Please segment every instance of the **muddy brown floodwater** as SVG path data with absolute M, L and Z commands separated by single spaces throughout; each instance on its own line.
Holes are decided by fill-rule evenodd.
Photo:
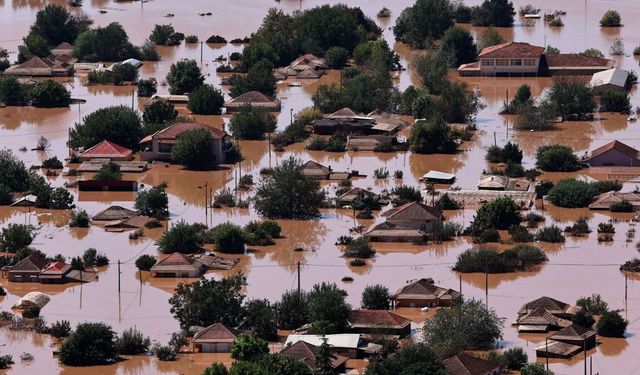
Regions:
M 30 291 L 41 290 L 52 298 L 41 314 L 49 322 L 67 318 L 73 324 L 85 321 L 103 321 L 119 332 L 134 326 L 162 343 L 180 327 L 169 311 L 168 296 L 179 280 L 151 280 L 147 273 L 139 273 L 133 263 L 140 254 L 155 254 L 154 240 L 161 235 L 162 229 L 147 231 L 144 238 L 132 242 L 125 233 L 108 233 L 98 227 L 71 230 L 65 225 L 69 213 L 1 207 L 0 227 L 12 223 L 32 223 L 40 228 L 33 246 L 51 255 L 60 253 L 67 257 L 77 256 L 90 246 L 106 253 L 113 263 L 99 270 L 99 282 L 82 285 L 49 286 L 1 282 L 9 294 L 0 298 L 0 310 L 8 310 L 15 301 Z M 547 78 L 464 78 L 468 83 L 480 91 L 487 106 L 477 115 L 478 135 L 455 155 L 376 154 L 371 152 L 327 153 L 305 151 L 303 145 L 292 145 L 283 152 L 269 152 L 266 141 L 240 142 L 246 159 L 239 168 L 258 179 L 258 171 L 291 155 L 330 165 L 336 170 L 358 170 L 368 177 L 356 179 L 353 185 L 380 190 L 402 184 L 418 186 L 418 178 L 431 168 L 457 174 L 457 186 L 474 189 L 482 169 L 486 168 L 484 153 L 495 140 L 502 145 L 509 139 L 518 143 L 525 150 L 524 168 L 533 167 L 535 149 L 542 144 L 564 143 L 571 146 L 580 154 L 615 138 L 640 148 L 640 125 L 628 125 L 624 116 L 602 113 L 594 121 L 563 123 L 556 130 L 536 133 L 507 130 L 510 118 L 497 115 L 508 91 L 513 94 L 521 83 L 529 83 L 535 96 L 543 94 L 552 82 Z M 563 246 L 544 246 L 550 262 L 533 271 L 489 276 L 486 295 L 484 274 L 462 274 L 462 291 L 466 297 L 484 300 L 506 320 L 503 347 L 522 346 L 535 361 L 534 347 L 544 341 L 543 335 L 520 335 L 509 325 L 521 305 L 544 294 L 571 303 L 579 297 L 599 292 L 613 309 L 619 309 L 630 322 L 626 339 L 598 339 L 602 343 L 588 354 L 596 374 L 635 374 L 640 370 L 640 280 L 628 278 L 628 300 L 624 299 L 625 281 L 617 266 L 638 254 L 632 243 L 625 242 L 629 216 L 615 216 L 619 219 L 613 244 L 598 245 L 596 233 L 580 239 L 569 238 Z M 366 267 L 351 268 L 333 242 L 355 224 L 350 210 L 324 210 L 320 221 L 281 221 L 284 237 L 270 247 L 259 247 L 247 254 L 233 272 L 243 271 L 248 277 L 247 297 L 277 300 L 283 291 L 296 286 L 296 262 L 302 262 L 301 287 L 306 289 L 321 281 L 335 282 L 348 292 L 348 302 L 357 307 L 363 287 L 379 282 L 394 290 L 412 278 L 433 277 L 438 285 L 458 289 L 460 276 L 450 269 L 458 254 L 473 245 L 463 238 L 439 245 L 375 244 L 378 254 Z M 176 30 L 203 40 L 215 33 L 229 39 L 245 36 L 256 30 L 270 6 L 290 11 L 338 1 L 248 0 L 206 2 L 201 0 L 132 2 L 87 1 L 81 9 L 101 26 L 115 21 L 122 24 L 135 44 L 141 44 L 156 23 L 172 23 Z M 499 29 L 505 39 L 558 47 L 562 52 L 578 52 L 591 47 L 607 52 L 614 38 L 622 38 L 629 56 L 615 58 L 619 67 L 637 70 L 638 60 L 629 54 L 640 42 L 640 29 L 635 22 L 640 16 L 639 2 L 593 0 L 537 1 L 515 0 L 516 9 L 530 1 L 547 12 L 559 8 L 567 12 L 564 29 L 547 28 L 539 19 L 533 27 L 524 27 L 518 17 L 513 29 Z M 73 98 L 86 99 L 86 103 L 63 109 L 0 108 L 0 147 L 11 149 L 29 165 L 51 156 L 66 157 L 67 130 L 82 116 L 107 105 L 133 105 L 139 110 L 143 108 L 132 87 L 87 86 L 78 77 L 62 80 L 71 89 Z M 242 225 L 258 217 L 253 209 L 218 209 L 205 216 L 203 183 L 215 189 L 234 186 L 235 165 L 211 172 L 188 172 L 177 166 L 156 165 L 145 174 L 128 176 L 148 186 L 167 181 L 172 223 L 181 220 L 214 224 L 229 220 Z M 12 374 L 86 374 L 88 369 L 59 366 L 52 355 L 55 345 L 48 336 L 0 329 L 0 354 L 12 354 L 16 362 L 8 372 Z M 152 357 L 135 357 L 114 365 L 93 367 L 89 371 L 96 374 L 198 374 L 213 361 L 231 362 L 229 357 L 211 354 L 182 354 L 177 362 L 158 362 Z M 17 57 L 17 47 L 45 1 L 0 0 L 1 29 L 0 46 L 9 49 L 12 61 Z M 290 122 L 290 109 L 295 112 L 311 104 L 311 96 L 319 84 L 335 81 L 339 73 L 333 72 L 320 80 L 297 87 L 281 86 L 278 91 L 283 104 L 277 123 L 280 130 Z M 161 61 L 143 65 L 141 75 L 163 81 L 171 63 L 183 58 L 201 59 L 199 46 L 159 47 Z M 77 205 L 92 214 L 113 204 L 133 207 L 133 193 L 75 193 Z M 395 83 L 402 89 L 418 82 L 411 61 L 419 53 L 393 41 L 392 20 L 376 20 L 385 28 L 384 36 L 401 57 L 402 64 L 408 68 Z M 545 223 L 563 226 L 586 214 L 592 227 L 611 218 L 613 214 L 547 207 Z M 208 83 L 219 85 L 221 77 L 215 73 L 215 57 L 242 50 L 242 46 L 204 45 L 202 67 Z M 372 18 L 383 5 L 391 8 L 394 18 L 413 1 L 351 1 Z M 620 11 L 626 27 L 606 31 L 598 26 L 598 19 L 609 7 Z M 583 374 L 582 355 L 570 361 L 552 360 L 550 367 L 557 374 Z M 384 164 L 390 172 L 403 170 L 403 180 L 373 181 L 373 170 Z M 446 213 L 448 220 L 468 224 L 474 215 L 473 208 Z M 51 149 L 43 153 L 18 151 L 23 146 L 32 148 L 41 135 L 51 140 Z M 229 119 L 225 116 L 197 116 L 196 120 L 220 127 Z M 122 260 L 122 293 L 118 297 L 116 260 Z M 401 313 L 420 323 L 428 316 L 412 309 Z M 36 358 L 29 363 L 18 360 L 21 353 L 30 352 Z M 58 176 L 50 179 L 53 186 L 61 186 L 67 179 Z M 369 225 L 382 219 L 356 220 L 358 225 Z M 636 90 L 631 94 L 634 107 L 640 104 Z M 564 176 L 549 173 L 542 177 L 556 180 Z M 217 279 L 229 271 L 206 274 Z M 342 283 L 343 276 L 352 276 L 354 282 Z M 298 245 L 307 249 L 303 252 L 293 252 Z M 212 12 L 213 16 L 199 17 L 202 12 Z M 625 184 L 625 190 L 634 189 L 634 184 Z M 324 185 L 331 192 L 336 185 Z M 470 28 L 475 34 L 482 29 Z M 466 2 L 476 5 L 480 0 Z

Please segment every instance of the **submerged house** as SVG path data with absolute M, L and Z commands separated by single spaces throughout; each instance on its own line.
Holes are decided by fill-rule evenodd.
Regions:
M 82 162 L 94 159 L 102 159 L 110 161 L 129 161 L 133 159 L 133 152 L 129 149 L 107 140 L 103 140 L 95 145 L 83 151 L 78 154 L 78 160 Z
M 97 272 L 73 270 L 69 264 L 57 261 L 52 262 L 36 254 L 32 254 L 13 266 L 4 266 L 2 271 L 7 273 L 9 281 L 16 282 L 38 282 L 44 284 L 60 284 L 70 282 L 91 282 L 97 280 Z
M 588 328 L 575 324 L 569 326 L 560 330 L 551 336 L 541 345 L 535 348 L 538 357 L 562 358 L 567 359 L 584 350 L 588 350 L 593 348 L 597 345 L 596 332 Z
M 249 91 L 225 102 L 224 105 L 228 113 L 234 112 L 238 112 L 242 107 L 247 106 L 258 107 L 263 108 L 270 112 L 279 112 L 281 108 L 281 103 L 279 99 L 269 96 L 258 91 Z
M 508 76 L 512 75 L 535 76 L 588 75 L 613 68 L 615 62 L 609 59 L 587 56 L 580 54 L 545 54 L 545 47 L 536 46 L 521 42 L 509 42 L 484 48 L 479 54 L 479 60 L 475 62 L 464 64 L 457 69 L 460 76 Z
M 332 135 L 339 132 L 358 134 L 369 134 L 376 122 L 372 117 L 359 114 L 349 108 L 346 107 L 326 116 L 322 119 L 313 120 L 311 123 L 314 133 L 324 135 Z
M 281 68 L 274 70 L 274 76 L 279 80 L 284 80 L 291 76 L 300 79 L 316 79 L 320 77 L 328 67 L 325 60 L 309 53 L 299 57 L 286 67 Z
M 591 90 L 594 95 L 599 95 L 607 91 L 614 91 L 625 92 L 627 88 L 627 79 L 629 75 L 628 71 L 622 69 L 615 68 L 595 73 L 594 73 L 589 83 Z
M 541 333 L 560 329 L 571 325 L 572 324 L 571 320 L 561 318 L 551 313 L 543 307 L 537 307 L 537 308 L 524 315 L 518 317 L 516 324 L 518 327 L 518 332 L 524 332 Z
M 477 186 L 479 190 L 489 190 L 512 191 L 528 191 L 530 187 L 531 182 L 525 179 L 521 179 L 511 178 L 505 176 L 499 175 L 483 175 L 480 179 Z
M 4 268 L 7 272 L 9 281 L 14 282 L 39 282 L 39 276 L 41 272 L 49 263 L 49 261 L 37 254 L 31 254 L 14 265 Z
M 111 206 L 106 209 L 99 212 L 92 217 L 92 221 L 109 221 L 124 220 L 138 215 L 137 211 L 132 210 L 124 208 L 120 206 Z
M 393 303 L 395 308 L 402 307 L 447 307 L 451 305 L 462 297 L 461 293 L 452 289 L 446 289 L 435 285 L 432 279 L 428 278 L 423 278 L 409 283 L 397 290 L 391 297 Z
M 353 187 L 336 198 L 336 206 L 340 207 L 348 205 L 352 205 L 356 199 L 361 199 L 366 198 L 370 199 L 376 203 L 376 204 L 380 203 L 381 198 L 380 195 L 368 190 L 361 188 L 357 187 Z
M 42 58 L 37 56 L 35 56 L 23 63 L 11 66 L 4 71 L 4 75 L 17 76 L 46 77 L 58 77 L 71 76 L 73 73 L 73 67 L 74 59 L 67 58 L 66 55 L 57 56 L 51 55 L 52 56 Z
M 313 371 L 317 370 L 318 366 L 317 361 L 317 357 L 319 349 L 317 346 L 304 341 L 298 341 L 298 342 L 285 346 L 278 354 L 283 355 L 290 356 L 305 364 Z M 334 354 L 333 358 L 331 360 L 331 366 L 336 373 L 343 373 L 347 370 L 345 366 L 348 358 L 344 356 Z
M 285 346 L 293 345 L 299 342 L 304 342 L 317 347 L 321 345 L 326 338 L 327 344 L 331 347 L 331 351 L 338 355 L 340 355 L 352 359 L 361 358 L 366 346 L 359 334 L 351 334 L 336 334 L 320 335 L 302 334 L 304 335 L 292 334 L 286 338 Z
M 411 335 L 411 321 L 392 312 L 387 310 L 371 310 L 361 309 L 351 311 L 348 318 L 349 330 L 354 333 L 364 334 L 373 336 L 377 335 L 394 336 L 397 338 L 403 338 Z
M 174 252 L 161 258 L 152 266 L 150 270 L 152 277 L 183 278 L 199 278 L 206 272 L 206 266 L 192 257 L 178 252 Z
M 501 373 L 501 369 L 499 365 L 491 361 L 481 358 L 473 356 L 462 351 L 461 353 L 443 360 L 442 363 L 446 370 L 448 375 L 497 375 Z
M 199 123 L 176 123 L 170 126 L 145 137 L 139 143 L 141 147 L 140 155 L 142 160 L 158 160 L 171 161 L 171 151 L 180 136 L 188 131 L 202 129 L 208 130 L 211 134 L 214 140 L 214 152 L 215 158 L 214 162 L 217 164 L 224 162 L 225 155 L 224 146 L 227 133 L 223 130 Z
M 387 217 L 385 222 L 374 226 L 363 235 L 370 240 L 376 242 L 418 242 L 423 240 L 425 236 L 432 232 L 436 226 L 442 223 L 443 219 L 443 215 L 442 211 L 434 207 L 418 202 L 410 202 L 400 206 L 389 210 L 381 215 Z
M 302 174 L 306 177 L 311 179 L 324 180 L 342 180 L 350 177 L 350 174 L 346 172 L 335 172 L 329 167 L 323 165 L 311 160 L 309 160 L 302 165 Z
M 199 329 L 193 337 L 192 343 L 196 352 L 207 353 L 229 353 L 233 344 L 239 335 L 239 332 L 233 329 L 228 328 L 221 323 L 215 323 L 209 326 Z
M 634 148 L 616 140 L 614 140 L 603 145 L 595 149 L 582 160 L 583 163 L 588 165 L 591 167 L 606 167 L 610 166 L 631 167 L 636 167 L 640 166 L 640 158 L 639 151 Z
M 623 192 L 611 191 L 604 193 L 600 194 L 594 198 L 594 200 L 588 207 L 593 210 L 610 210 L 611 206 L 615 203 L 621 203 L 622 201 L 626 201 L 630 203 L 633 207 L 633 211 L 640 211 L 640 194 L 632 192 Z

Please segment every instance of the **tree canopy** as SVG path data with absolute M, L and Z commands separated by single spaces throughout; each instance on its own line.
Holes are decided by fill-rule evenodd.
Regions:
M 488 229 L 494 229 L 505 230 L 514 225 L 518 225 L 522 219 L 517 205 L 510 197 L 499 197 L 483 205 L 477 210 L 472 222 L 471 228 L 474 233 L 478 233 Z
M 447 375 L 448 373 L 440 360 L 434 351 L 429 346 L 424 343 L 412 343 L 403 347 L 395 353 L 387 357 L 382 356 L 371 361 L 366 369 L 365 375 L 377 375 L 404 374 L 408 375 L 412 374 Z
M 274 96 L 276 91 L 276 80 L 273 74 L 273 65 L 269 60 L 263 59 L 252 65 L 248 70 L 247 75 L 234 77 L 233 84 L 229 93 L 232 97 L 236 97 L 244 93 L 251 91 L 258 91 L 266 95 Z
M 264 134 L 275 131 L 276 127 L 276 118 L 265 109 L 260 107 L 254 107 L 247 105 L 240 108 L 239 112 L 234 115 L 230 121 L 229 128 L 235 137 L 241 139 L 255 140 L 264 138 Z
M 470 32 L 462 28 L 454 26 L 448 29 L 444 34 L 442 38 L 440 48 L 444 51 L 452 54 L 451 65 L 456 68 L 461 65 L 478 60 L 477 59 L 477 47 L 473 37 Z
M 104 140 L 110 141 L 120 145 L 134 150 L 138 150 L 138 143 L 142 136 L 142 127 L 139 115 L 133 110 L 126 106 L 113 106 L 99 109 L 84 117 L 82 123 L 76 123 L 73 129 L 70 130 L 70 143 L 72 147 L 83 147 L 86 149 Z
M 312 289 L 308 294 L 308 301 L 310 321 L 312 322 L 312 326 L 323 327 L 319 330 L 325 332 L 316 332 L 325 334 L 341 332 L 346 328 L 348 318 L 350 310 L 350 306 L 346 303 L 345 298 L 341 290 L 334 283 L 324 283 L 315 284 Z
M 62 42 L 66 42 L 73 44 L 79 33 L 84 29 L 85 25 L 80 22 L 77 18 L 67 11 L 65 7 L 54 4 L 49 4 L 36 14 L 36 19 L 34 23 L 31 27 L 30 32 L 38 35 L 46 39 L 47 44 L 51 46 L 56 46 Z
M 203 226 L 200 224 L 187 224 L 184 220 L 180 220 L 167 231 L 156 242 L 159 251 L 163 253 L 171 253 L 175 252 L 186 253 L 196 253 L 201 252 L 204 241 L 202 237 L 202 232 Z
M 205 84 L 197 88 L 190 94 L 187 106 L 189 110 L 195 114 L 204 115 L 220 115 L 222 111 L 222 107 L 224 103 L 224 97 L 221 91 L 213 87 L 212 85 Z
M 143 215 L 155 218 L 163 218 L 167 217 L 169 213 L 168 208 L 168 197 L 164 188 L 159 186 L 143 191 L 140 191 L 136 197 L 135 204 L 135 209 L 142 215 Z
M 64 340 L 60 348 L 58 357 L 61 363 L 68 365 L 88 365 L 103 364 L 114 360 L 117 356 L 115 341 L 117 337 L 111 327 L 102 323 L 80 323 L 69 337 Z
M 393 28 L 395 38 L 416 48 L 421 48 L 425 47 L 433 41 L 441 38 L 444 34 L 446 30 L 453 26 L 454 17 L 452 3 L 448 0 L 417 0 L 414 5 L 404 9 L 396 21 L 396 25 Z
M 207 170 L 213 168 L 221 159 L 222 155 L 217 155 L 215 146 L 216 142 L 210 131 L 206 129 L 195 129 L 183 133 L 178 137 L 177 142 L 171 150 L 172 161 L 183 165 L 189 169 L 198 170 Z
M 113 22 L 106 26 L 90 29 L 81 33 L 75 41 L 73 54 L 80 60 L 89 62 L 106 61 L 121 61 L 133 57 L 138 57 L 139 53 L 133 45 L 129 41 L 128 35 L 122 26 L 118 22 Z
M 366 309 L 377 310 L 386 310 L 390 308 L 390 302 L 391 297 L 388 288 L 380 284 L 374 285 L 369 285 L 363 290 L 362 295 L 362 299 L 361 304 L 362 308 Z
M 40 81 L 32 85 L 28 91 L 26 96 L 33 106 L 40 107 L 68 107 L 71 101 L 71 93 L 65 86 L 58 82 L 47 78 L 46 80 Z
M 450 125 L 446 123 L 441 117 L 436 117 L 428 120 L 420 120 L 412 126 L 409 140 L 411 151 L 421 154 L 442 153 L 454 153 L 457 149 L 457 139 Z
M 484 2 L 479 6 L 472 8 L 472 12 L 471 19 L 474 26 L 512 27 L 514 23 L 515 10 L 513 4 L 510 0 L 484 0 Z
M 546 145 L 538 148 L 536 152 L 536 167 L 544 171 L 553 172 L 569 172 L 578 170 L 581 166 L 578 157 L 573 152 L 571 147 L 563 145 Z
M 178 95 L 190 93 L 204 84 L 204 78 L 196 61 L 194 60 L 181 60 L 171 64 L 170 69 L 166 77 L 167 84 L 169 85 L 169 93 Z

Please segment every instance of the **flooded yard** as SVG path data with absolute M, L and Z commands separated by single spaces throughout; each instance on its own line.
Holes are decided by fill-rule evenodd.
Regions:
M 614 217 L 618 219 L 613 243 L 598 243 L 596 231 L 583 238 L 568 237 L 563 245 L 542 245 L 550 261 L 532 271 L 503 274 L 458 274 L 451 269 L 460 253 L 474 246 L 471 239 L 460 238 L 440 244 L 416 245 L 396 243 L 374 243 L 377 254 L 365 267 L 352 267 L 335 244 L 338 237 L 348 234 L 353 225 L 367 226 L 384 220 L 376 213 L 373 220 L 356 219 L 349 209 L 323 209 L 319 221 L 279 220 L 283 236 L 274 246 L 252 247 L 232 271 L 208 271 L 206 278 L 216 278 L 240 271 L 247 275 L 247 297 L 278 300 L 284 291 L 297 287 L 297 262 L 301 263 L 301 287 L 305 290 L 322 281 L 334 282 L 348 293 L 347 300 L 354 307 L 359 307 L 362 290 L 368 285 L 383 284 L 393 292 L 410 280 L 432 277 L 437 285 L 462 291 L 465 297 L 480 299 L 506 319 L 502 347 L 522 346 L 532 360 L 536 360 L 535 347 L 544 343 L 544 335 L 522 334 L 510 326 L 522 304 L 544 295 L 573 304 L 577 298 L 598 293 L 630 322 L 624 339 L 598 338 L 600 345 L 586 354 L 595 374 L 640 374 L 640 278 L 625 278 L 618 266 L 639 254 L 634 242 L 625 241 L 631 215 L 575 209 L 562 209 L 538 203 L 533 209 L 546 216 L 545 226 L 554 223 L 563 228 L 585 214 L 592 229 Z M 546 144 L 569 144 L 578 155 L 616 139 L 640 149 L 640 125 L 627 122 L 627 116 L 609 113 L 596 114 L 594 121 L 561 123 L 555 130 L 538 132 L 512 130 L 513 119 L 498 114 L 507 95 L 513 95 L 522 83 L 530 84 L 533 96 L 541 96 L 553 83 L 548 77 L 457 77 L 454 71 L 450 74 L 478 89 L 486 106 L 477 116 L 478 130 L 472 141 L 465 142 L 457 154 L 416 155 L 409 152 L 390 153 L 358 152 L 333 153 L 305 150 L 303 144 L 290 145 L 281 153 L 269 148 L 267 141 L 239 141 L 245 160 L 235 166 L 227 165 L 210 172 L 188 171 L 177 165 L 154 164 L 146 173 L 125 176 L 149 187 L 166 181 L 171 216 L 166 226 L 181 220 L 215 225 L 227 221 L 243 225 L 259 217 L 254 209 L 226 208 L 205 210 L 204 183 L 215 192 L 223 188 L 234 188 L 236 168 L 258 180 L 260 169 L 273 166 L 290 156 L 331 166 L 336 171 L 359 171 L 364 177 L 354 179 L 353 185 L 379 192 L 402 184 L 425 187 L 419 180 L 430 169 L 456 174 L 455 186 L 474 190 L 482 170 L 489 167 L 484 158 L 488 146 L 515 141 L 524 152 L 523 167 L 533 168 L 536 148 Z M 0 311 L 8 309 L 27 292 L 42 291 L 52 298 L 40 314 L 50 323 L 64 318 L 72 323 L 102 321 L 118 332 L 134 326 L 155 340 L 166 343 L 172 332 L 179 330 L 179 323 L 171 314 L 168 300 L 177 283 L 193 279 L 152 279 L 148 272 L 139 272 L 133 263 L 140 254 L 158 254 L 155 242 L 165 229 L 145 229 L 145 237 L 131 241 L 126 233 L 107 232 L 96 224 L 87 229 L 67 227 L 69 212 L 2 206 L 0 210 L 0 228 L 12 223 L 34 224 L 39 230 L 32 246 L 50 255 L 61 254 L 70 259 L 92 246 L 107 255 L 112 263 L 98 270 L 98 281 L 84 284 L 45 285 L 37 283 L 16 283 L 0 280 L 8 295 L 0 298 Z M 95 20 L 95 27 L 119 21 L 137 46 L 147 38 L 155 24 L 171 23 L 178 32 L 197 35 L 202 41 L 214 33 L 229 39 L 246 37 L 257 29 L 270 6 L 290 12 L 336 1 L 303 0 L 171 1 L 119 2 L 89 0 L 79 9 Z M 629 55 L 615 58 L 617 68 L 638 70 L 638 59 L 630 53 L 640 42 L 640 7 L 636 1 L 574 0 L 557 1 L 541 0 L 534 3 L 544 10 L 565 9 L 564 28 L 550 28 L 539 19 L 534 26 L 523 26 L 517 16 L 514 28 L 498 30 L 506 40 L 558 47 L 562 52 L 577 52 L 596 47 L 607 54 L 613 39 L 621 37 Z M 87 101 L 67 108 L 41 109 L 26 107 L 0 107 L 0 148 L 9 148 L 29 166 L 52 156 L 67 158 L 68 131 L 82 117 L 104 106 L 127 105 L 142 111 L 145 98 L 138 98 L 133 86 L 88 86 L 83 77 L 61 79 L 70 89 L 73 97 Z M 49 336 L 0 329 L 0 354 L 12 354 L 15 361 L 8 374 L 87 374 L 199 374 L 213 362 L 231 363 L 227 355 L 182 353 L 177 362 L 159 362 L 155 358 L 139 356 L 108 366 L 73 368 L 59 365 L 52 354 L 56 347 Z M 144 63 L 139 72 L 142 78 L 156 77 L 161 84 L 172 63 L 184 58 L 198 60 L 207 82 L 219 88 L 222 75 L 215 72 L 217 56 L 243 51 L 241 45 L 182 45 L 174 47 L 158 47 L 161 61 Z M 9 50 L 11 61 L 17 58 L 17 47 L 45 1 L 0 0 L 0 46 Z M 405 68 L 396 83 L 400 89 L 419 83 L 411 62 L 419 53 L 395 41 L 390 27 L 397 15 L 414 1 L 360 0 L 348 4 L 359 7 L 372 19 L 384 5 L 392 10 L 391 20 L 377 19 L 390 46 L 399 54 Z M 277 92 L 283 107 L 277 118 L 279 131 L 291 122 L 291 114 L 312 105 L 311 96 L 320 84 L 339 81 L 339 72 L 335 71 L 298 87 L 280 85 Z M 78 192 L 73 188 L 77 206 L 92 215 L 114 204 L 133 209 L 134 193 Z M 582 353 L 571 360 L 550 360 L 550 369 L 557 374 L 583 374 L 584 360 Z M 601 15 L 611 7 L 619 11 L 626 26 L 614 31 L 597 27 Z M 468 225 L 474 217 L 475 206 L 446 212 L 446 220 Z M 373 171 L 383 165 L 390 171 L 402 170 L 403 179 L 374 180 Z M 222 129 L 230 117 L 226 116 L 194 116 L 196 120 Z M 31 150 L 42 135 L 52 143 L 48 152 L 20 151 L 21 146 Z M 428 316 L 416 310 L 401 313 L 418 323 Z M 568 174 L 548 173 L 539 178 L 554 180 L 587 172 Z M 53 186 L 62 186 L 69 177 L 47 177 Z M 632 107 L 640 106 L 640 94 L 631 91 Z M 18 360 L 22 352 L 30 352 L 35 360 L 26 362 Z M 337 184 L 322 184 L 333 197 Z M 627 182 L 622 191 L 631 191 L 637 186 Z M 159 84 L 158 93 L 168 94 L 168 87 Z M 516 10 L 529 1 L 514 0 Z M 354 281 L 342 282 L 343 277 L 351 277 Z M 482 1 L 466 1 L 472 6 Z M 211 16 L 197 15 L 209 11 Z

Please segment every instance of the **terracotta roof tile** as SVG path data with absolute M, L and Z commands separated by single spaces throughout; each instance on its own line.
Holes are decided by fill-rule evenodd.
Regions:
M 463 352 L 442 361 L 449 375 L 488 375 L 499 369 L 498 365 L 490 361 L 480 358 L 472 356 Z
M 234 341 L 238 337 L 238 333 L 234 330 L 228 328 L 224 325 L 220 323 L 215 323 L 207 327 L 202 328 L 194 335 L 193 339 L 194 343 L 206 341 L 228 341 L 226 342 Z
M 392 328 L 402 328 L 411 324 L 411 321 L 387 310 L 368 310 L 363 309 L 359 310 L 351 310 L 348 321 L 352 326 L 356 325 L 365 326 L 382 326 Z
M 299 341 L 291 345 L 285 347 L 280 353 L 282 355 L 288 355 L 306 364 L 312 369 L 317 369 L 316 359 L 316 355 L 319 349 L 317 346 L 301 341 Z M 347 362 L 348 358 L 338 355 L 334 355 L 332 362 L 332 367 L 336 368 Z
M 153 134 L 146 137 L 138 143 L 145 143 L 150 141 L 153 139 L 158 138 L 166 140 L 176 140 L 179 136 L 188 131 L 201 129 L 205 129 L 209 130 L 213 137 L 217 139 L 222 139 L 227 136 L 227 133 L 223 130 L 199 123 L 176 123 L 166 128 L 161 130 L 160 130 Z
M 249 104 L 254 103 L 272 103 L 276 101 L 276 99 L 258 91 L 249 91 L 238 96 L 230 100 L 229 103 L 245 103 Z
M 104 140 L 86 150 L 79 155 L 80 157 L 103 158 L 121 158 L 130 156 L 133 152 L 131 150 L 123 146 L 114 143 L 107 140 Z
M 447 296 L 452 299 L 458 299 L 461 295 L 459 292 L 451 289 L 446 289 L 435 285 L 428 279 L 423 278 L 407 284 L 402 287 L 392 296 L 397 299 L 400 298 L 422 298 L 430 296 L 434 296 L 440 298 Z
M 480 52 L 479 57 L 484 58 L 540 58 L 544 52 L 544 47 L 534 46 L 527 43 L 517 42 L 511 42 L 492 46 L 485 48 Z
M 592 151 L 590 156 L 591 158 L 602 154 L 608 151 L 612 150 L 616 150 L 622 153 L 631 158 L 637 159 L 639 151 L 630 146 L 627 145 L 619 141 L 615 140 L 597 148 Z
M 415 202 L 409 202 L 403 205 L 388 211 L 382 215 L 387 217 L 387 219 L 404 220 L 424 220 L 438 218 L 442 218 L 442 211 L 436 208 L 414 201 Z
M 549 68 L 568 67 L 601 67 L 605 69 L 611 68 L 613 65 L 613 60 L 597 57 L 587 56 L 580 54 L 547 54 L 545 57 Z

